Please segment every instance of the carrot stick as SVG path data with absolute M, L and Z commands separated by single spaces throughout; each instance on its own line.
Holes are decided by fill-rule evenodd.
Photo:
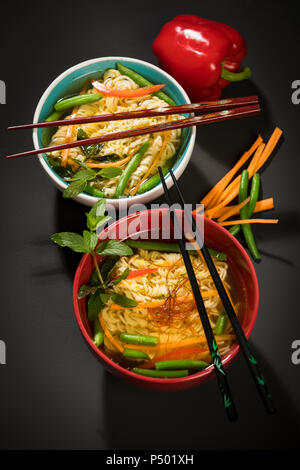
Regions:
M 280 128 L 276 127 L 274 131 L 266 145 L 262 155 L 259 161 L 257 166 L 253 169 L 253 174 L 257 172 L 265 163 L 273 151 L 277 144 L 282 134 L 282 130 Z
M 142 368 L 153 368 L 155 364 L 155 362 L 167 360 L 182 359 L 191 358 L 195 357 L 199 358 L 199 354 L 204 353 L 206 357 L 208 350 L 209 349 L 198 346 L 188 346 L 190 347 L 179 348 L 179 349 L 162 354 L 155 358 L 146 362 L 141 365 Z
M 150 302 L 142 302 L 138 303 L 138 305 L 134 307 L 130 307 L 131 308 L 144 309 L 156 308 L 162 306 L 169 299 L 161 299 L 163 300 L 159 300 Z M 194 301 L 194 298 L 192 294 L 188 294 L 188 295 L 176 297 L 174 299 L 176 303 L 179 303 L 190 302 Z M 200 292 L 203 298 L 209 298 L 218 295 L 217 290 L 214 290 L 206 291 L 205 290 Z M 111 304 L 110 309 L 116 310 L 128 308 L 128 307 L 123 307 L 119 305 L 115 304 Z
M 123 346 L 118 343 L 107 328 L 100 312 L 98 318 L 104 333 L 109 341 L 110 341 L 122 354 L 124 350 Z
M 239 174 L 232 182 L 224 191 L 220 199 L 219 204 L 217 207 L 223 207 L 227 205 L 233 199 L 237 196 L 239 189 L 241 176 Z M 255 172 L 254 170 L 255 166 L 262 156 L 263 152 L 265 148 L 265 144 L 261 144 L 257 149 L 250 164 L 247 169 L 249 174 L 249 178 L 251 178 Z M 214 211 L 212 216 L 210 213 L 210 217 L 215 217 L 215 213 Z M 251 166 L 251 162 L 255 162 L 255 164 Z M 231 198 L 231 197 L 234 193 L 234 197 Z M 212 209 L 213 212 L 216 207 Z M 223 202 L 226 201 L 225 205 Z
M 282 134 L 282 130 L 276 127 L 274 131 L 269 140 L 263 149 L 260 146 L 257 151 L 260 155 L 254 155 L 253 161 L 255 157 L 255 162 L 252 166 L 250 162 L 248 169 L 249 177 L 250 179 L 265 163 L 270 156 L 272 152 L 276 146 Z M 223 207 L 227 205 L 237 196 L 239 189 L 240 179 L 239 175 L 230 186 L 226 188 L 222 196 L 222 202 L 216 207 Z M 210 218 L 214 216 L 210 214 Z
M 212 207 L 224 190 L 238 170 L 239 170 L 263 141 L 260 135 L 249 150 L 245 152 L 239 160 L 229 172 L 216 184 L 202 200 L 201 203 L 207 207 Z
M 273 198 L 268 198 L 257 202 L 254 209 L 254 212 L 259 212 L 267 210 L 270 210 L 274 208 L 274 202 Z
M 67 129 L 65 140 L 65 143 L 70 143 L 73 139 L 74 129 L 75 129 L 74 125 L 69 125 Z M 70 148 L 62 150 L 61 159 L 61 164 L 64 168 L 67 165 L 68 161 L 68 157 L 70 152 Z M 70 117 L 70 119 L 74 119 L 76 118 L 79 107 L 79 106 L 74 107 L 74 108 Z M 80 95 L 84 94 L 87 90 L 90 82 L 90 79 L 85 83 L 83 88 L 80 93 Z
M 86 162 L 86 165 L 90 168 L 98 168 L 115 167 L 119 167 L 121 166 L 130 160 L 132 156 L 130 154 L 129 156 L 123 159 L 116 162 L 104 163 L 92 163 Z
M 164 150 L 168 140 L 169 132 L 165 132 L 164 135 L 162 145 L 160 150 L 154 160 L 152 164 L 143 177 L 139 182 L 130 192 L 131 195 L 135 195 L 141 185 L 148 177 L 156 166 Z M 171 117 L 169 114 L 167 121 L 171 121 Z
M 230 217 L 234 215 L 239 215 L 239 205 L 236 205 L 232 206 L 228 206 L 220 209 L 218 214 L 215 216 L 219 217 L 218 222 L 224 221 L 226 220 Z M 264 211 L 274 209 L 274 202 L 273 198 L 267 198 L 256 203 L 254 210 L 255 213 Z M 229 212 L 229 208 L 232 212 L 229 217 L 226 212 Z M 223 220 L 221 220 L 221 217 L 223 217 Z
M 218 218 L 218 222 L 221 222 L 226 220 L 237 213 L 239 213 L 239 210 L 246 205 L 247 205 L 250 199 L 250 197 L 249 197 L 246 199 L 241 203 L 228 209 L 228 211 L 224 213 L 225 214 Z
M 278 223 L 278 219 L 243 219 L 245 220 L 241 220 L 227 221 L 219 223 L 219 225 L 223 226 L 239 224 L 255 223 L 266 224 L 276 224 Z
M 199 344 L 206 343 L 206 339 L 205 334 L 197 338 L 193 338 L 177 342 L 169 343 L 160 343 L 155 346 L 148 346 L 128 344 L 124 344 L 124 349 L 132 349 L 150 351 L 155 351 L 172 349 Z M 235 339 L 235 335 L 231 334 L 224 335 L 216 335 L 215 338 L 217 343 L 222 342 L 226 340 L 231 341 Z

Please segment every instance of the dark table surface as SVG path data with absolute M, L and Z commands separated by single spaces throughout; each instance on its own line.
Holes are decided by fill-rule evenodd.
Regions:
M 5 449 L 192 449 L 282 449 L 299 447 L 300 409 L 300 367 L 291 363 L 291 343 L 300 337 L 299 282 L 299 126 L 300 107 L 291 103 L 291 82 L 300 78 L 300 67 L 298 59 L 299 23 L 296 2 L 238 0 L 234 1 L 184 2 L 152 0 L 149 4 L 133 1 L 98 2 L 88 0 L 84 2 L 66 1 L 10 3 L 0 31 L 2 49 L 0 75 L 7 85 L 7 105 L 0 105 L 1 179 L 2 228 L 1 233 L 1 295 L 0 337 L 7 345 L 7 364 L 0 366 L 0 448 Z M 248 44 L 247 64 L 254 70 L 251 81 L 233 85 L 226 92 L 226 97 L 259 93 L 263 110 L 260 117 L 198 128 L 195 150 L 189 165 L 181 179 L 187 202 L 195 203 L 232 165 L 260 132 L 266 140 L 277 125 L 284 130 L 284 138 L 262 175 L 264 197 L 274 196 L 276 205 L 275 215 L 281 220 L 278 226 L 256 226 L 255 231 L 263 262 L 256 266 L 261 295 L 259 315 L 251 337 L 251 343 L 260 361 L 275 399 L 278 411 L 273 417 L 266 416 L 242 357 L 235 360 L 227 373 L 241 417 L 235 425 L 228 423 L 221 405 L 215 380 L 192 390 L 172 394 L 144 391 L 129 385 L 106 372 L 88 348 L 80 333 L 73 314 L 71 290 L 74 273 L 80 257 L 53 245 L 48 239 L 53 232 L 83 229 L 85 208 L 70 200 L 65 200 L 50 182 L 35 157 L 5 162 L 3 155 L 32 148 L 31 132 L 8 134 L 5 130 L 8 124 L 30 122 L 39 97 L 54 78 L 70 66 L 90 58 L 112 55 L 134 57 L 157 63 L 150 46 L 163 24 L 180 13 L 193 13 L 230 24 L 242 32 Z

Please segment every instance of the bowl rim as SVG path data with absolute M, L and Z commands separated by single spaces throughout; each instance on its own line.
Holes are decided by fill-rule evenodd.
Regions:
M 79 286 L 79 278 L 83 267 L 90 254 L 85 254 L 81 259 L 76 271 L 73 283 L 73 304 L 76 320 L 81 331 L 88 344 L 103 361 L 121 374 L 137 381 L 157 384 L 161 385 L 180 384 L 184 383 L 195 382 L 195 385 L 202 383 L 215 374 L 213 364 L 203 370 L 181 378 L 154 378 L 141 375 L 124 368 L 115 362 L 94 344 L 87 332 L 85 327 L 81 319 L 78 303 L 77 294 Z M 255 301 L 250 321 L 246 330 L 244 330 L 246 338 L 248 339 L 254 327 L 257 318 L 259 303 L 259 288 L 257 276 L 252 262 L 246 251 L 237 239 L 226 229 L 207 217 L 197 214 L 197 217 L 203 217 L 205 222 L 222 231 L 237 248 L 240 252 L 248 267 L 253 284 L 253 296 Z M 168 211 L 168 208 L 158 208 L 156 209 L 150 209 L 135 213 L 123 218 L 119 219 L 102 231 L 98 236 L 99 240 L 102 234 L 106 233 L 110 229 L 118 225 L 124 219 L 128 220 L 134 217 L 151 212 L 164 211 Z M 240 349 L 238 342 L 221 360 L 226 369 L 237 355 Z M 201 382 L 198 381 L 201 377 Z
M 62 80 L 73 72 L 85 66 L 99 62 L 111 60 L 114 61 L 128 61 L 141 64 L 166 76 L 167 79 L 179 90 L 187 104 L 191 103 L 189 96 L 179 83 L 170 75 L 159 67 L 144 60 L 121 56 L 107 56 L 87 60 L 74 65 L 63 72 L 51 82 L 44 92 L 39 100 L 34 113 L 33 122 L 35 123 L 39 121 L 39 117 L 43 106 L 47 98 L 51 92 Z M 148 202 L 160 196 L 163 192 L 161 181 L 155 187 L 144 193 L 119 199 L 113 198 L 108 199 L 111 204 L 116 205 L 120 205 L 126 203 L 135 204 L 142 203 L 146 196 Z M 191 157 L 194 148 L 196 135 L 196 127 L 192 126 L 190 135 L 187 142 L 182 156 L 177 167 L 174 169 L 174 173 L 177 178 L 181 176 L 187 165 Z M 43 154 L 38 154 L 38 158 L 42 166 L 50 178 L 62 191 L 69 185 L 60 179 L 46 162 Z M 95 204 L 100 198 L 84 193 L 81 193 L 73 199 L 78 200 L 83 200 L 90 205 Z M 32 134 L 35 150 L 39 149 L 38 129 L 34 128 Z M 169 173 L 166 177 L 167 188 L 172 187 L 173 181 Z

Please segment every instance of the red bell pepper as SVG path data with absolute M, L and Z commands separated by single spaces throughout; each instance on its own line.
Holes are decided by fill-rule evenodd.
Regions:
M 241 35 L 231 27 L 221 23 L 201 18 L 195 15 L 180 15 L 164 25 L 153 44 L 153 50 L 158 58 L 159 65 L 173 76 L 183 87 L 193 101 L 214 100 L 219 99 L 223 88 L 230 84 L 230 82 L 243 80 L 251 76 L 251 70 L 247 67 L 239 73 L 240 65 L 246 54 L 246 44 Z
M 133 90 L 129 89 L 121 90 L 108 88 L 98 81 L 94 80 L 92 84 L 96 91 L 103 95 L 108 96 L 124 98 L 132 98 L 145 96 L 152 93 L 156 92 L 165 86 L 164 84 L 153 85 L 139 88 Z

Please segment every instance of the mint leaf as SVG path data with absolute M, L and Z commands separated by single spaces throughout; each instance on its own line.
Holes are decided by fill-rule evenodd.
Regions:
M 76 252 L 83 253 L 87 253 L 86 246 L 83 238 L 81 235 L 71 232 L 62 232 L 54 234 L 50 237 L 52 241 L 63 247 L 68 247 L 74 251 Z
M 94 231 L 101 226 L 106 224 L 112 218 L 109 216 L 105 216 L 95 217 L 88 214 L 87 215 L 87 225 L 90 230 Z
M 79 300 L 87 296 L 88 295 L 95 293 L 95 291 L 99 288 L 96 286 L 82 285 L 79 289 L 77 295 L 77 297 Z
M 114 285 L 116 285 L 120 283 L 120 282 L 128 277 L 130 270 L 129 272 L 129 268 L 126 268 L 118 277 L 112 280 L 111 279 L 111 284 Z
M 63 195 L 64 198 L 72 198 L 83 192 L 86 186 L 86 180 L 77 180 L 79 181 L 75 181 L 68 185 L 68 187 L 64 190 Z
M 83 235 L 84 243 L 88 252 L 90 253 L 93 252 L 93 251 L 96 246 L 98 241 L 98 237 L 97 236 L 94 232 L 90 232 L 85 230 L 84 232 L 83 230 Z
M 86 214 L 87 218 L 89 214 L 90 215 L 96 217 L 102 216 L 105 214 L 106 200 L 104 199 L 99 199 L 101 200 L 97 201 L 90 211 Z
M 100 312 L 103 307 L 103 303 L 100 296 L 100 292 L 98 288 L 91 296 L 88 301 L 88 318 L 91 322 L 95 320 L 98 316 Z
M 102 302 L 104 303 L 102 304 L 106 304 L 111 297 L 111 295 L 109 294 L 104 293 L 100 293 L 100 297 Z
M 123 242 L 116 240 L 108 240 L 110 241 L 105 241 L 99 244 L 97 248 L 97 254 L 100 254 L 104 256 L 109 255 L 114 255 L 123 256 L 132 255 L 133 253 L 132 249 Z
M 87 168 L 77 172 L 73 177 L 72 180 L 74 181 L 79 180 L 90 181 L 96 178 L 97 175 L 95 171 L 89 168 Z
M 73 174 L 70 168 L 68 167 L 62 167 L 61 163 L 61 159 L 56 157 L 51 157 L 47 155 L 47 158 L 48 162 L 53 170 L 60 176 L 63 178 L 69 178 L 73 176 Z
M 106 281 L 109 279 L 110 275 L 113 270 L 115 266 L 115 265 L 119 259 L 119 256 L 110 256 L 104 261 L 100 269 L 101 275 L 105 282 Z
M 106 179 L 113 178 L 114 178 L 122 174 L 122 169 L 121 169 L 118 167 L 107 167 L 109 168 L 105 168 L 97 172 L 97 175 L 102 177 L 103 178 L 108 178 Z
M 92 157 L 99 154 L 104 145 L 103 143 L 98 143 L 100 144 L 93 144 L 89 145 L 81 146 L 82 151 L 86 157 Z M 88 134 L 81 128 L 79 128 L 77 132 L 77 139 L 78 141 L 89 138 Z
M 112 299 L 116 304 L 126 308 L 130 308 L 134 307 L 138 305 L 138 302 L 134 300 L 120 294 L 114 293 L 111 296 Z
M 94 231 L 101 225 L 103 225 L 108 222 L 111 218 L 112 217 L 104 216 L 105 213 L 106 201 L 105 199 L 100 199 L 100 200 L 96 202 L 96 203 L 88 213 L 86 213 L 87 221 L 87 225 L 89 229 Z
M 98 286 L 99 284 L 99 280 L 98 275 L 96 269 L 94 269 L 94 270 L 91 277 L 89 281 L 89 284 L 92 286 Z

